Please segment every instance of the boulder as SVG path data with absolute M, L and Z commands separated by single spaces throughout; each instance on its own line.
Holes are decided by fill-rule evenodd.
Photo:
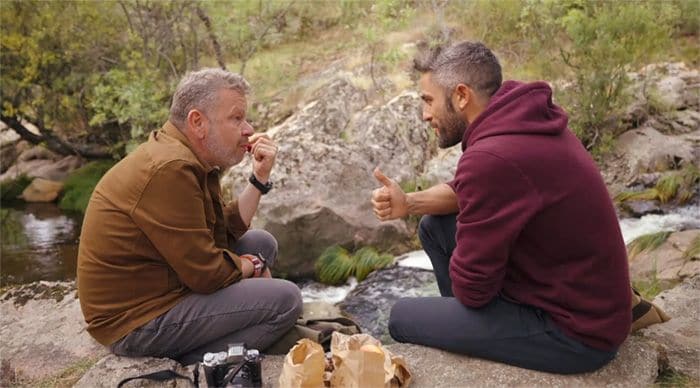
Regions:
M 420 100 L 416 93 L 403 93 L 380 107 L 366 106 L 364 92 L 340 75 L 320 91 L 318 96 L 279 126 L 270 129 L 267 133 L 277 142 L 279 149 L 276 165 L 271 178 L 275 187 L 262 201 L 252 225 L 270 232 L 278 239 L 280 252 L 276 267 L 276 272 L 294 278 L 310 277 L 313 273 L 313 263 L 323 250 L 334 244 L 341 244 L 349 248 L 370 245 L 382 250 L 405 251 L 413 234 L 404 220 L 380 223 L 373 214 L 370 200 L 372 190 L 379 186 L 371 172 L 379 165 L 386 174 L 401 182 L 412 179 L 421 174 L 424 166 L 436 150 L 436 143 L 419 118 Z M 252 170 L 249 158 L 225 174 L 222 181 L 226 197 L 243 189 Z
M 57 160 L 49 159 L 38 159 L 34 158 L 22 161 L 18 160 L 16 164 L 12 166 L 0 176 L 0 182 L 14 178 L 20 175 L 26 175 L 30 177 L 35 177 L 58 181 L 65 180 L 70 173 L 83 165 L 84 160 L 77 156 L 67 156 Z
M 95 341 L 85 330 L 86 326 L 75 290 L 75 282 L 51 282 L 41 281 L 22 286 L 8 291 L 1 296 L 0 304 L 0 358 L 14 369 L 17 374 L 33 379 L 49 376 L 87 358 L 100 358 L 108 353 L 106 349 Z
M 40 178 L 36 178 L 32 182 L 22 193 L 21 198 L 26 202 L 52 202 L 56 200 L 63 189 L 64 183 Z
M 652 214 L 663 214 L 664 212 L 656 201 L 646 200 L 634 200 L 630 201 L 625 201 L 619 205 L 622 210 L 630 216 L 639 218 L 645 215 Z
M 680 232 L 675 232 L 670 235 L 666 241 L 657 248 L 653 250 L 641 252 L 634 257 L 630 259 L 630 274 L 633 279 L 646 279 L 655 277 L 659 280 L 666 281 L 677 281 L 689 276 L 700 274 L 700 269 L 698 265 L 699 257 L 691 257 L 689 258 L 684 256 L 695 239 L 700 238 L 700 229 L 693 229 Z
M 441 183 L 445 183 L 452 180 L 454 176 L 458 162 L 462 154 L 461 143 L 447 149 L 440 149 L 435 157 L 430 160 L 427 164 L 424 172 L 422 176 L 423 181 L 429 186 Z
M 384 343 L 394 342 L 388 332 L 388 321 L 391 308 L 397 300 L 403 297 L 440 296 L 433 272 L 414 268 L 396 266 L 376 271 L 372 273 L 352 291 L 339 305 L 342 312 L 358 323 L 363 330 L 379 339 Z
M 633 180 L 638 175 L 646 173 L 662 171 L 677 168 L 685 163 L 697 163 L 695 152 L 696 144 L 691 140 L 681 137 L 664 135 L 650 126 L 645 126 L 625 132 L 616 140 L 616 153 L 624 162 L 625 172 L 625 181 Z M 690 136 L 700 136 L 700 130 L 695 130 Z
M 668 367 L 673 370 L 693 377 L 696 381 L 700 381 L 700 276 L 695 276 L 687 279 L 682 283 L 674 288 L 661 293 L 652 301 L 672 317 L 671 321 L 651 326 L 641 331 L 641 335 L 659 344 L 668 360 Z

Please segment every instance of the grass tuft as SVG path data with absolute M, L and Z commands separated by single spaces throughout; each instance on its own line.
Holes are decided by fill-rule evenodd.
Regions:
M 627 245 L 629 259 L 633 259 L 635 256 L 644 251 L 651 251 L 657 248 L 666 241 L 672 232 L 668 231 L 659 232 L 645 235 L 638 237 L 632 241 Z
M 688 164 L 682 170 L 667 175 L 661 178 L 653 188 L 638 192 L 623 192 L 615 196 L 614 201 L 617 203 L 636 200 L 657 200 L 661 203 L 667 203 L 675 199 L 679 205 L 687 204 L 694 196 L 695 185 L 700 181 L 700 169 L 693 165 Z
M 334 285 L 338 285 L 343 284 L 354 271 L 354 261 L 347 250 L 337 245 L 335 245 L 322 252 L 315 264 L 315 269 L 316 275 L 319 281 L 325 284 Z
M 695 257 L 696 258 L 700 258 L 700 235 L 696 237 L 695 237 L 686 251 L 684 252 L 683 257 L 686 260 L 690 260 Z
M 392 256 L 388 254 L 379 254 L 373 247 L 364 247 L 357 251 L 353 256 L 355 263 L 355 276 L 358 281 L 362 281 L 372 272 L 378 269 L 384 268 L 392 264 L 393 260 Z
M 680 372 L 670 369 L 666 369 L 659 374 L 653 386 L 666 388 L 667 387 L 696 387 L 700 386 L 700 382 L 689 376 Z

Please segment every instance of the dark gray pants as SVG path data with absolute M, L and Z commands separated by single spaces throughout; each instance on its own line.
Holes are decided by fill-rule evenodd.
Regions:
M 400 342 L 408 342 L 505 363 L 529 369 L 566 374 L 587 372 L 598 369 L 613 359 L 616 353 L 593 349 L 566 335 L 552 323 L 546 312 L 531 306 L 520 304 L 499 296 L 481 308 L 466 307 L 453 297 L 449 275 L 449 261 L 456 244 L 455 240 L 456 222 L 455 215 L 441 216 L 423 216 L 419 228 L 419 236 L 426 252 L 431 260 L 442 297 L 403 298 L 394 305 L 390 315 L 389 328 L 392 338 Z
M 109 347 L 116 355 L 165 357 L 176 359 L 185 365 L 200 361 L 204 353 L 226 350 L 228 343 L 245 342 L 248 347 L 263 350 L 270 346 L 293 326 L 302 311 L 302 301 L 299 288 L 292 282 L 279 279 L 253 278 L 240 281 L 209 295 L 193 294 L 188 296 L 167 312 L 133 331 Z M 262 253 L 270 265 L 274 264 L 277 253 L 277 243 L 273 236 L 263 230 L 250 230 L 232 247 L 235 254 Z

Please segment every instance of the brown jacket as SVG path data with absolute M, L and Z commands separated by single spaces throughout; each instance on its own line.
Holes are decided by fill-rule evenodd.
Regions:
M 78 256 L 77 279 L 79 298 L 89 333 L 102 344 L 109 345 L 167 311 L 190 293 L 211 293 L 241 279 L 240 258 L 226 249 L 249 228 L 239 216 L 237 200 L 224 205 L 220 194 L 219 171 L 198 160 L 184 135 L 168 121 L 159 131 L 154 131 L 146 142 L 108 171 L 95 188 L 84 217 Z

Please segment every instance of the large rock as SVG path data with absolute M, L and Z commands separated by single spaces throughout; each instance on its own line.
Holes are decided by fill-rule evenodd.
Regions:
M 422 171 L 423 167 L 436 150 L 436 144 L 419 118 L 420 100 L 416 93 L 403 93 L 380 107 L 366 106 L 364 92 L 340 75 L 326 87 L 319 89 L 318 97 L 283 123 L 267 132 L 279 144 L 279 152 L 272 178 L 276 188 L 263 198 L 253 226 L 264 228 L 277 237 L 280 250 L 276 271 L 291 277 L 309 277 L 313 272 L 313 263 L 322 251 L 331 245 L 340 244 L 349 247 L 372 245 L 380 249 L 399 251 L 407 249 L 412 233 L 403 220 L 381 223 L 373 215 L 370 201 L 371 191 L 379 185 L 371 174 L 378 164 L 386 174 L 400 181 L 415 179 Z M 251 169 L 250 159 L 228 172 L 222 180 L 224 188 L 239 191 L 246 185 Z
M 62 191 L 64 186 L 62 182 L 55 181 L 39 178 L 37 178 L 32 181 L 30 185 L 25 188 L 20 197 L 26 202 L 54 202 Z
M 465 387 L 634 387 L 651 387 L 658 375 L 658 352 L 655 346 L 636 336 L 628 339 L 621 347 L 617 357 L 608 365 L 593 373 L 570 375 L 560 375 L 533 371 L 420 346 L 407 344 L 391 344 L 386 346 L 393 354 L 403 356 L 413 376 L 410 388 Z M 278 387 L 278 381 L 283 362 L 283 356 L 268 356 L 263 362 L 263 381 L 265 386 Z
M 351 292 L 339 305 L 342 312 L 356 321 L 364 331 L 387 343 L 393 342 L 388 332 L 388 320 L 391 309 L 397 300 L 403 297 L 440 296 L 433 272 L 414 268 L 396 266 L 390 268 L 376 271 L 372 273 Z
M 192 368 L 186 368 L 182 366 L 176 361 L 165 358 L 156 358 L 148 357 L 132 358 L 109 355 L 97 362 L 74 386 L 76 388 L 109 388 L 116 387 L 122 380 L 133 377 L 164 370 L 170 370 L 187 377 L 192 378 Z M 193 386 L 189 381 L 182 379 L 176 379 L 159 382 L 143 379 L 137 379 L 125 384 L 124 388 L 133 387 L 166 387 L 189 388 Z
M 617 139 L 616 152 L 624 162 L 626 180 L 631 180 L 638 175 L 651 172 L 663 171 L 676 168 L 686 163 L 698 164 L 695 153 L 698 145 L 693 141 L 681 137 L 664 135 L 650 126 L 643 127 L 625 132 Z M 687 135 L 696 136 L 700 135 L 700 131 L 697 130 Z
M 92 339 L 86 331 L 83 317 L 75 291 L 75 282 L 49 282 L 41 281 L 7 291 L 2 297 L 0 303 L 0 356 L 3 362 L 8 362 L 18 373 L 31 379 L 46 377 L 64 369 L 85 358 L 98 358 L 108 353 L 105 348 Z
M 686 280 L 675 288 L 661 293 L 652 301 L 672 317 L 671 321 L 651 326 L 641 331 L 642 335 L 655 341 L 661 346 L 668 360 L 668 365 L 671 369 L 693 377 L 696 381 L 700 381 L 700 276 L 695 276 Z
M 0 177 L 0 183 L 6 180 L 13 179 L 20 175 L 26 175 L 30 177 L 42 178 L 50 180 L 61 181 L 67 178 L 70 173 L 80 167 L 84 164 L 84 160 L 77 156 L 66 156 L 55 160 L 51 159 L 33 158 L 34 154 L 31 159 L 21 160 L 23 153 L 15 164 L 6 170 Z
M 642 252 L 638 254 L 630 260 L 630 274 L 633 279 L 647 279 L 655 277 L 660 280 L 667 281 L 677 281 L 689 276 L 700 274 L 700 268 L 698 264 L 699 257 L 685 257 L 685 254 L 689 249 L 695 239 L 700 238 L 700 229 L 693 229 L 680 232 L 675 232 L 670 235 L 667 240 L 656 249 Z

